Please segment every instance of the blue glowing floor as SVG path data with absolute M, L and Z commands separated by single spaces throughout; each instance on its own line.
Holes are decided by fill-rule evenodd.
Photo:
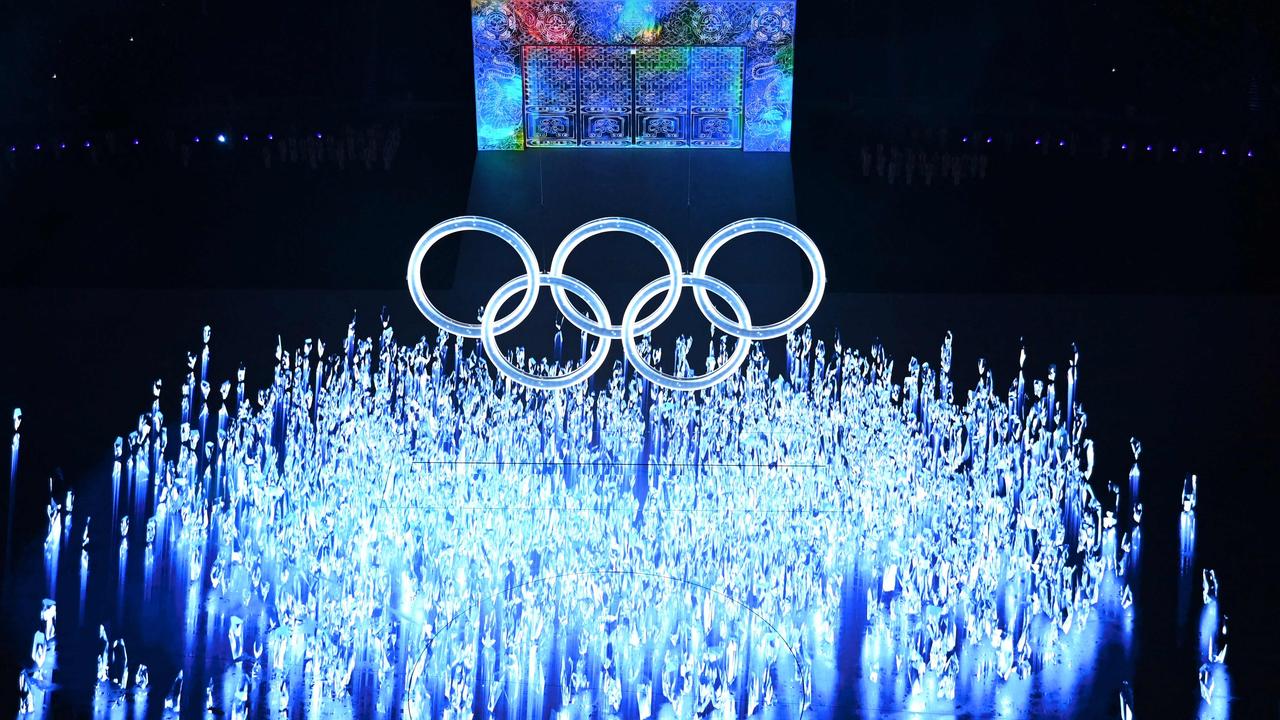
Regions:
M 272 369 L 270 344 L 259 348 L 241 387 L 234 362 L 218 354 L 226 323 L 157 389 L 162 418 L 151 408 L 93 483 L 58 479 L 44 550 L 18 559 L 30 584 L 10 606 L 56 640 L 23 667 L 35 715 L 84 706 L 110 717 L 158 716 L 171 695 L 185 717 L 299 714 L 418 717 L 837 717 L 897 714 L 1081 717 L 1118 715 L 1125 689 L 1152 661 L 1145 630 L 1174 608 L 1190 662 L 1177 684 L 1204 717 L 1226 717 L 1234 692 L 1231 665 L 1219 661 L 1226 623 L 1196 546 L 1198 507 L 1183 513 L 1183 478 L 1153 477 L 1126 444 L 1107 441 L 1096 465 L 1092 428 L 1115 426 L 1090 408 L 1090 359 L 1031 352 L 1045 362 L 1011 362 L 953 365 L 949 342 L 920 362 L 893 359 L 892 350 L 795 337 L 785 353 L 757 354 L 739 379 L 698 397 L 652 391 L 622 367 L 573 393 L 535 395 L 497 382 L 469 342 L 400 340 L 386 326 L 365 322 L 378 335 L 340 334 L 282 353 Z M 43 415 L 27 404 L 19 453 L 41 452 Z M 56 599 L 54 634 L 43 624 L 40 597 Z M 152 400 L 145 387 L 133 405 L 145 411 Z M 1161 702 L 1138 692 L 1138 708 Z

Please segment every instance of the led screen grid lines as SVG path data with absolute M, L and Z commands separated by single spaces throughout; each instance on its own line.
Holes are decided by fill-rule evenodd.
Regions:
M 529 147 L 731 147 L 751 151 L 786 151 L 790 149 L 795 3 L 724 0 L 719 2 L 608 0 L 473 0 L 472 11 L 478 146 L 481 150 L 511 150 Z

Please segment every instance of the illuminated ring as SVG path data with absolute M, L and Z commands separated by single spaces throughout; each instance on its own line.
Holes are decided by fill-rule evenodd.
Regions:
M 461 231 L 476 230 L 496 236 L 515 248 L 525 269 L 524 297 L 512 312 L 498 321 L 493 329 L 496 334 L 502 334 L 527 318 L 534 308 L 541 275 L 534 251 L 519 233 L 505 224 L 486 218 L 474 216 L 463 216 L 441 222 L 426 232 L 418 241 L 412 251 L 408 266 L 407 278 L 412 299 L 425 317 L 439 327 L 458 336 L 477 339 L 482 337 L 485 325 L 458 321 L 440 312 L 427 297 L 421 278 L 421 265 L 428 251 L 444 237 Z
M 497 335 L 507 331 L 496 329 L 494 320 L 499 308 L 526 285 L 525 277 L 517 277 L 507 282 L 497 290 L 485 307 L 481 322 L 483 346 L 489 358 L 502 373 L 521 384 L 538 389 L 551 390 L 567 388 L 585 380 L 595 373 L 606 360 L 612 341 L 609 337 L 598 337 L 595 349 L 581 366 L 570 372 L 560 375 L 547 377 L 530 374 L 509 361 L 498 346 Z M 556 290 L 568 290 L 583 299 L 592 311 L 607 325 L 609 318 L 606 307 L 597 293 L 584 283 L 570 276 L 557 276 L 544 274 L 539 277 L 539 285 L 549 286 Z M 525 296 L 536 298 L 533 294 Z
M 731 223 L 715 233 L 698 252 L 691 274 L 696 277 L 708 277 L 706 273 L 713 255 L 730 240 L 752 232 L 765 232 L 783 236 L 798 245 L 808 258 L 813 274 L 810 291 L 800 308 L 783 321 L 758 327 L 754 326 L 739 312 L 740 324 L 735 324 L 721 314 L 711 302 L 707 293 L 708 287 L 694 286 L 694 294 L 699 309 L 719 330 L 736 337 L 763 340 L 783 336 L 801 327 L 814 313 L 821 301 L 826 285 L 825 266 L 816 244 L 800 229 L 786 222 L 767 218 L 750 218 Z
M 617 217 L 607 217 L 588 222 L 571 232 L 557 248 L 547 274 L 553 276 L 564 276 L 564 268 L 571 253 L 580 244 L 591 237 L 607 232 L 624 232 L 643 238 L 656 247 L 667 265 L 668 276 L 659 280 L 665 285 L 667 294 L 660 306 L 636 326 L 635 333 L 646 334 L 670 317 L 678 304 L 681 288 L 682 265 L 676 250 L 669 240 L 659 231 L 648 225 L 632 219 Z M 622 326 L 611 326 L 606 319 L 602 324 L 580 314 L 570 301 L 563 286 L 553 286 L 552 295 L 559 310 L 570 323 L 595 336 L 619 339 L 623 338 Z
M 625 356 L 639 374 L 654 384 L 670 390 L 685 391 L 705 389 L 717 384 L 738 370 L 746 359 L 750 348 L 748 340 L 741 334 L 737 334 L 733 352 L 720 366 L 708 373 L 685 378 L 680 378 L 665 374 L 649 365 L 641 355 L 636 342 L 636 317 L 645 304 L 661 293 L 667 278 L 660 278 L 651 282 L 639 291 L 628 304 L 622 320 L 622 341 Z M 691 286 L 697 291 L 711 291 L 725 300 L 741 322 L 743 327 L 751 327 L 750 316 L 744 301 L 730 286 L 712 277 L 686 274 L 680 277 L 680 287 Z

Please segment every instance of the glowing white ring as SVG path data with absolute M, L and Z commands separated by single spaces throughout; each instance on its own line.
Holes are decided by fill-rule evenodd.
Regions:
M 736 336 L 735 348 L 727 360 L 708 373 L 685 378 L 668 375 L 650 366 L 640 354 L 636 341 L 636 317 L 643 306 L 660 292 L 665 277 L 651 282 L 639 291 L 628 304 L 622 320 L 622 341 L 625 356 L 639 374 L 656 385 L 670 390 L 687 391 L 705 389 L 717 384 L 736 372 L 747 358 L 750 342 L 741 335 Z M 688 286 L 713 292 L 726 300 L 745 327 L 751 326 L 749 313 L 742 298 L 726 284 L 712 277 L 686 274 L 680 277 L 681 287 Z
M 717 310 L 711 302 L 704 287 L 694 287 L 694 295 L 700 310 L 718 329 L 730 335 L 758 340 L 770 339 L 783 336 L 801 327 L 815 312 L 824 294 L 826 282 L 825 267 L 821 254 L 813 240 L 797 227 L 785 222 L 767 218 L 750 218 L 731 223 L 711 236 L 698 253 L 691 274 L 696 277 L 706 277 L 709 264 L 715 253 L 732 239 L 754 232 L 767 232 L 787 238 L 801 248 L 810 263 L 813 276 L 809 293 L 799 309 L 783 321 L 755 328 L 748 322 L 744 325 L 734 325 Z
M 489 358 L 504 375 L 529 387 L 546 390 L 553 390 L 567 388 L 585 380 L 598 371 L 607 358 L 612 342 L 610 338 L 597 336 L 596 347 L 581 366 L 563 375 L 541 376 L 531 374 L 519 368 L 508 360 L 497 343 L 497 335 L 501 334 L 494 326 L 494 319 L 499 308 L 523 287 L 524 277 L 517 277 L 507 282 L 496 291 L 485 308 L 481 322 L 483 346 Z M 606 326 L 610 320 L 607 310 L 601 298 L 586 284 L 570 276 L 556 276 L 545 274 L 540 276 L 540 285 L 570 291 L 582 298 Z
M 461 216 L 439 223 L 423 234 L 413 249 L 409 262 L 407 276 L 411 297 L 423 315 L 435 325 L 461 337 L 480 339 L 483 333 L 483 326 L 478 323 L 465 323 L 449 317 L 438 310 L 427 297 L 421 278 L 421 265 L 427 253 L 435 244 L 448 235 L 468 230 L 485 232 L 503 240 L 515 249 L 525 269 L 525 296 L 511 313 L 497 322 L 496 332 L 500 334 L 523 322 L 532 311 L 536 302 L 540 275 L 536 255 L 521 235 L 509 226 L 491 219 L 475 216 Z
M 643 238 L 658 249 L 667 265 L 668 275 L 663 281 L 666 286 L 667 294 L 660 306 L 640 323 L 635 330 L 641 334 L 646 334 L 670 317 L 679 302 L 682 266 L 676 249 L 662 233 L 647 224 L 632 219 L 617 217 L 607 217 L 588 222 L 571 232 L 556 249 L 547 275 L 562 276 L 569 256 L 576 247 L 589 238 L 607 232 L 623 232 Z M 622 339 L 622 327 L 590 320 L 577 311 L 568 298 L 564 288 L 552 287 L 552 294 L 558 308 L 570 323 L 595 336 Z

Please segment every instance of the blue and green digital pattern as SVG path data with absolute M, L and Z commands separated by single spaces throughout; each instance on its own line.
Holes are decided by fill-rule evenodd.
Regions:
M 510 150 L 543 145 L 620 145 L 673 147 L 740 147 L 748 151 L 788 151 L 790 147 L 795 16 L 795 1 L 773 2 L 757 0 L 471 0 L 477 112 L 477 141 L 480 150 Z M 595 96 L 555 104 L 567 110 L 542 113 L 542 97 L 525 97 L 531 56 L 538 63 L 550 58 L 570 65 L 573 73 L 593 73 L 587 80 L 569 83 L 576 88 L 585 85 L 595 91 Z M 684 91 L 687 98 L 679 113 L 664 113 L 662 107 L 646 105 L 643 93 Z M 618 96 L 600 103 L 601 76 L 619 78 Z M 627 48 L 632 70 L 617 69 L 614 55 L 601 48 Z M 532 73 L 556 77 L 544 68 L 534 68 Z M 531 94 L 546 95 L 541 87 Z

